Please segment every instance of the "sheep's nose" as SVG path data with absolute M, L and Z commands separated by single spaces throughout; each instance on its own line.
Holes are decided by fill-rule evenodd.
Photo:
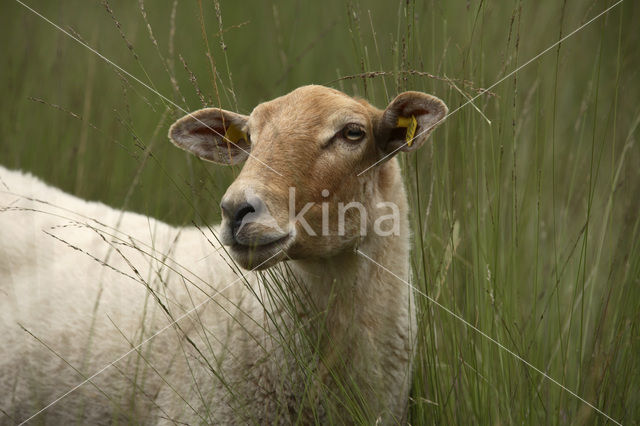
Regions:
M 229 200 L 223 200 L 221 204 L 221 208 L 224 216 L 226 216 L 230 221 L 230 222 L 234 236 L 242 224 L 244 219 L 248 214 L 256 212 L 256 209 L 249 203 L 245 201 L 237 203 L 235 203 Z

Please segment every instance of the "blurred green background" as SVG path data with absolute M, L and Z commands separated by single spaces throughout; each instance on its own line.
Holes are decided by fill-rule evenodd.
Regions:
M 434 134 L 432 145 L 401 159 L 412 205 L 414 285 L 624 425 L 640 422 L 640 156 L 636 131 L 640 116 L 639 41 L 640 3 L 627 0 L 511 76 L 513 71 L 615 3 L 611 1 L 369 1 L 329 2 L 273 1 L 25 1 L 30 6 L 187 111 L 213 105 L 248 114 L 257 103 L 274 98 L 304 84 L 325 84 L 368 99 L 380 108 L 404 89 L 433 93 L 447 103 L 452 114 Z M 0 17 L 2 64 L 0 68 L 0 164 L 30 172 L 77 196 L 156 216 L 175 225 L 219 220 L 218 200 L 239 170 L 205 163 L 173 147 L 165 135 L 170 124 L 185 113 L 111 65 L 14 0 L 4 0 Z M 477 424 L 607 424 L 603 416 L 421 296 L 420 343 L 410 407 L 410 423 Z M 467 100 L 481 93 L 471 106 Z

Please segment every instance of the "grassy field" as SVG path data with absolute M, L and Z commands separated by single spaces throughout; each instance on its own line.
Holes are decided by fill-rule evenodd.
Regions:
M 419 90 L 435 94 L 448 104 L 451 114 L 427 147 L 402 159 L 412 207 L 414 284 L 430 298 L 420 295 L 420 344 L 413 382 L 409 422 L 413 424 L 593 424 L 640 423 L 640 151 L 637 141 L 640 110 L 639 3 L 626 0 L 549 50 L 545 50 L 615 3 L 611 1 L 472 1 L 340 2 L 124 1 L 25 2 L 165 97 L 160 97 L 13 0 L 4 1 L 0 18 L 3 63 L 0 67 L 0 165 L 26 170 L 76 195 L 147 214 L 175 224 L 219 221 L 219 198 L 239 170 L 204 163 L 172 147 L 165 136 L 169 125 L 183 113 L 168 100 L 188 111 L 210 104 L 247 114 L 257 104 L 309 83 L 328 85 L 362 97 L 383 108 L 401 90 Z

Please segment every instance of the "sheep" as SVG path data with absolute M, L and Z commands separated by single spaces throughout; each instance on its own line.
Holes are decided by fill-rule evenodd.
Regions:
M 205 160 L 223 164 L 246 163 L 221 200 L 222 223 L 212 227 L 174 227 L 148 217 L 80 199 L 49 186 L 30 175 L 0 167 L 0 417 L 3 425 L 35 418 L 52 424 L 132 422 L 147 424 L 398 423 L 406 419 L 416 322 L 413 294 L 406 282 L 409 278 L 409 244 L 408 205 L 396 152 L 417 150 L 449 111 L 440 99 L 420 92 L 402 92 L 383 110 L 331 88 L 311 85 L 257 106 L 249 116 L 209 107 L 179 119 L 168 131 L 173 144 Z

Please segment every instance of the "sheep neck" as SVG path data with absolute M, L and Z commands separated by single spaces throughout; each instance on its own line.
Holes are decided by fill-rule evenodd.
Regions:
M 412 333 L 415 326 L 415 316 L 412 293 L 406 283 L 408 275 L 409 235 L 406 197 L 398 165 L 394 160 L 375 178 L 392 180 L 393 185 L 377 185 L 373 195 L 374 200 L 395 202 L 400 210 L 400 235 L 382 237 L 370 232 L 357 247 L 332 258 L 294 261 L 289 263 L 302 288 L 301 290 L 315 307 L 310 313 L 307 305 L 299 307 L 298 318 L 306 318 L 304 327 L 294 327 L 310 334 L 320 352 L 318 371 L 321 381 L 326 383 L 332 380 L 330 376 L 347 377 L 362 391 L 366 389 L 386 398 L 406 392 L 407 378 L 406 371 L 391 371 L 399 365 L 410 365 Z

